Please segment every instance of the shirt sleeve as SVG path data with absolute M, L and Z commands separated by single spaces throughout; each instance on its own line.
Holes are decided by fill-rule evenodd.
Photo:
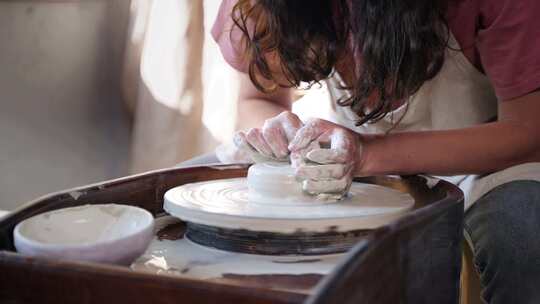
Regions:
M 216 19 L 211 30 L 211 35 L 218 44 L 221 51 L 222 55 L 228 64 L 237 70 L 241 72 L 247 73 L 247 65 L 243 59 L 242 52 L 242 44 L 241 40 L 243 33 L 238 28 L 233 26 L 234 24 L 232 17 L 232 12 L 233 8 L 236 3 L 236 0 L 222 0 Z
M 481 9 L 481 13 L 479 17 L 480 29 L 478 30 L 477 43 L 482 66 L 493 85 L 498 98 L 503 101 L 523 96 L 540 88 L 540 0 L 484 0 Z

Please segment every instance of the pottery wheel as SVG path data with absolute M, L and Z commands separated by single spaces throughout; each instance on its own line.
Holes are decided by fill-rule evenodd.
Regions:
M 186 184 L 166 191 L 164 209 L 170 214 L 188 223 L 187 237 L 198 243 L 227 250 L 240 251 L 254 247 L 252 241 L 263 240 L 268 248 L 264 250 L 262 243 L 255 247 L 262 253 L 275 254 L 289 254 L 287 248 L 297 246 L 293 253 L 298 253 L 300 248 L 310 248 L 310 252 L 325 253 L 330 244 L 336 241 L 343 245 L 328 252 L 342 252 L 349 248 L 368 230 L 385 225 L 398 218 L 414 206 L 414 199 L 408 194 L 382 186 L 353 182 L 348 195 L 339 201 L 325 201 L 303 193 L 300 184 L 294 177 L 294 171 L 290 166 L 279 164 L 257 164 L 250 167 L 247 178 L 226 179 Z

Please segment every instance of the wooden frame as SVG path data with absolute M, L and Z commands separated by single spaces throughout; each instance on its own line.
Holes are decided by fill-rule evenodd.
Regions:
M 301 294 L 230 285 L 212 282 L 189 280 L 173 276 L 148 274 L 132 271 L 128 268 L 101 264 L 51 260 L 43 258 L 28 258 L 14 252 L 12 232 L 15 225 L 26 218 L 47 211 L 86 204 L 119 203 L 143 207 L 157 216 L 163 215 L 162 203 L 164 193 L 170 188 L 190 182 L 246 176 L 247 165 L 222 165 L 161 170 L 64 191 L 48 195 L 31 202 L 0 220 L 0 301 L 19 303 L 37 302 L 42 303 L 118 303 L 122 302 L 139 303 L 170 303 L 178 301 L 185 303 L 217 302 L 250 303 L 302 303 L 307 297 Z M 351 252 L 348 262 L 365 260 L 366 253 L 377 253 L 384 240 L 392 239 L 389 235 L 403 244 L 408 244 L 403 240 L 410 239 L 411 232 L 418 231 L 425 234 L 443 231 L 443 235 L 450 238 L 451 247 L 442 259 L 450 262 L 448 276 L 444 278 L 444 291 L 451 304 L 459 290 L 459 275 L 461 248 L 455 247 L 455 240 L 461 240 L 461 223 L 463 211 L 463 196 L 457 187 L 444 181 L 434 182 L 421 176 L 401 177 L 365 177 L 358 181 L 381 185 L 410 193 L 416 200 L 416 209 L 395 224 L 374 231 L 366 243 Z M 308 301 L 328 304 L 329 286 L 337 286 L 339 273 L 334 273 L 321 282 L 315 293 Z M 388 251 L 390 255 L 399 258 L 392 260 L 393 265 L 401 261 L 395 251 Z M 394 246 L 399 251 L 406 247 Z M 343 265 L 338 271 L 344 272 Z M 456 253 L 460 257 L 454 261 Z M 402 284 L 399 291 L 406 287 Z M 340 276 L 347 279 L 351 276 Z

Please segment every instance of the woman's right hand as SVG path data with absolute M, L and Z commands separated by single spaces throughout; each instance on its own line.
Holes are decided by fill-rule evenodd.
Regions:
M 241 131 L 237 132 L 234 137 L 234 144 L 240 149 L 248 152 L 255 162 L 267 160 L 278 160 L 285 161 L 288 159 L 290 152 L 288 148 L 289 144 L 294 138 L 297 132 L 303 125 L 302 121 L 296 115 L 288 111 L 286 111 L 276 116 L 266 120 L 262 128 L 250 128 L 247 132 Z

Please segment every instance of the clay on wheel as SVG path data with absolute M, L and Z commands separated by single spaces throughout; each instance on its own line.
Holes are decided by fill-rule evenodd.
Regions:
M 258 163 L 253 165 L 249 168 L 247 177 L 248 189 L 248 197 L 250 202 L 262 204 L 284 204 L 297 203 L 303 201 L 311 197 L 303 192 L 301 183 L 295 177 L 295 170 L 288 163 Z
M 313 232 L 341 231 L 339 232 L 376 228 L 395 220 L 414 206 L 414 199 L 407 193 L 378 185 L 353 182 L 348 196 L 337 202 L 320 201 L 314 196 L 303 194 L 300 182 L 296 181 L 293 168 L 286 164 L 266 164 L 254 164 L 249 170 L 247 178 L 237 178 L 205 181 L 187 184 L 168 190 L 165 195 L 164 209 L 170 214 L 188 222 L 222 228 L 283 233 L 293 233 L 299 230 Z

